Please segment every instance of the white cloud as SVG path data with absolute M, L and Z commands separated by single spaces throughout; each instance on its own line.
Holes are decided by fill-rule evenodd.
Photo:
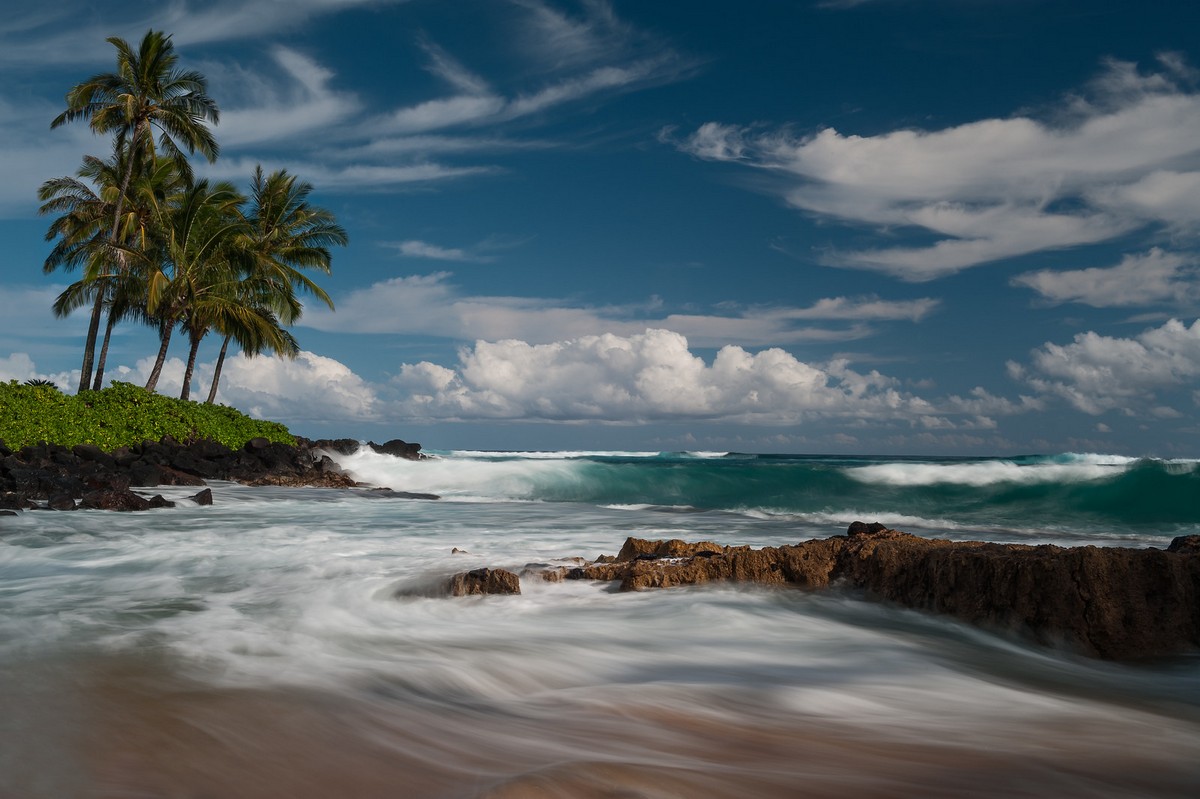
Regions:
M 1033 352 L 1029 368 L 1012 361 L 1008 365 L 1010 376 L 1027 383 L 1038 392 L 1062 398 L 1080 411 L 1097 415 L 1109 410 L 1121 409 L 1131 413 L 1142 407 L 1151 413 L 1157 405 L 1157 392 L 1185 385 L 1200 376 L 1200 319 L 1190 326 L 1173 319 L 1157 328 L 1151 328 L 1131 339 L 1105 336 L 1090 331 L 1076 335 L 1071 344 L 1061 345 L 1048 342 Z
M 149 28 L 172 31 L 186 68 L 198 68 L 210 77 L 210 93 L 223 107 L 217 133 L 224 157 L 213 166 L 197 165 L 205 176 L 243 181 L 256 163 L 288 168 L 327 191 L 364 188 L 395 188 L 498 173 L 501 168 L 487 163 L 446 163 L 455 155 L 553 147 L 533 135 L 540 122 L 502 131 L 507 123 L 536 114 L 546 114 L 572 102 L 636 90 L 678 78 L 688 66 L 671 49 L 618 20 L 604 3 L 587 2 L 584 18 L 574 20 L 538 3 L 487 5 L 488 20 L 483 29 L 502 38 L 501 54 L 511 62 L 532 56 L 540 60 L 559 43 L 584 47 L 575 58 L 562 58 L 531 71 L 509 63 L 510 85 L 502 93 L 441 47 L 422 37 L 415 44 L 426 54 L 426 69 L 450 90 L 396 109 L 376 102 L 369 106 L 315 55 L 271 42 L 273 36 L 304 26 L 321 17 L 363 6 L 398 5 L 400 0 L 306 0 L 285 4 L 267 0 L 126 4 L 107 16 L 103 30 L 87 21 L 92 17 L 69 0 L 61 12 L 33 11 L 16 14 L 0 25 L 0 62 L 46 74 L 57 65 L 84 63 L 110 69 L 114 52 L 104 38 L 117 33 L 133 43 Z M 95 152 L 97 141 L 82 123 L 48 134 L 49 121 L 62 110 L 58 102 L 8 94 L 0 94 L 0 159 L 7 165 L 6 180 L 0 188 L 0 214 L 32 215 L 36 187 L 49 176 L 71 172 L 83 152 Z M 208 55 L 202 45 L 247 39 L 261 40 L 259 47 L 234 57 Z M 539 47 L 523 46 L 506 35 L 508 24 L 524 31 L 541 30 Z M 63 91 L 79 78 L 64 70 Z
M 1133 64 L 1113 61 L 1089 88 L 1090 98 L 1067 98 L 1053 120 L 1023 116 L 981 120 L 939 130 L 900 130 L 864 137 L 826 128 L 808 136 L 710 122 L 701 126 L 678 147 L 700 159 L 744 164 L 764 171 L 778 179 L 778 190 L 794 208 L 814 215 L 883 229 L 919 231 L 939 238 L 932 244 L 902 245 L 831 253 L 826 260 L 831 265 L 880 271 L 911 281 L 929 280 L 986 262 L 1040 251 L 1105 241 L 1148 224 L 1195 230 L 1200 206 L 1200 144 L 1190 132 L 1200 128 L 1200 94 L 1190 91 L 1180 77 L 1177 57 L 1160 58 L 1161 73 L 1143 74 Z
M 1200 283 L 1195 256 L 1166 252 L 1159 248 L 1153 248 L 1143 255 L 1126 255 L 1116 267 L 1056 271 L 1046 270 L 1022 274 L 1013 279 L 1013 284 L 1031 288 L 1044 298 L 1056 303 L 1075 302 L 1097 307 L 1139 306 L 1160 303 L 1188 304 L 1200 298 Z
M 607 334 L 542 344 L 513 340 L 478 343 L 462 350 L 456 370 L 429 363 L 404 364 L 394 382 L 408 397 L 400 402 L 405 413 L 414 418 L 632 422 L 692 419 L 771 424 L 794 423 L 813 416 L 916 420 L 934 411 L 930 403 L 897 389 L 895 381 L 875 372 L 860 374 L 840 360 L 823 366 L 808 365 L 776 347 L 753 354 L 737 346 L 723 346 L 710 364 L 691 352 L 686 337 L 666 330 L 648 330 L 631 336 Z
M 283 6 L 275 0 L 208 0 L 202 3 L 185 1 L 166 3 L 148 0 L 106 4 L 103 15 L 91 14 L 91 5 L 75 0 L 66 0 L 52 5 L 30 5 L 11 14 L 0 27 L 0 61 L 20 63 L 83 63 L 106 59 L 113 51 L 104 39 L 115 34 L 133 42 L 150 28 L 177 32 L 172 37 L 178 46 L 253 38 L 295 29 L 315 18 L 355 7 L 403 3 L 408 0 L 292 0 Z
M 868 323 L 894 320 L 918 322 L 936 309 L 940 302 L 929 298 L 887 302 L 876 297 L 823 299 L 809 307 L 775 307 L 724 308 L 721 313 L 668 314 L 654 313 L 660 305 L 597 307 L 565 304 L 560 300 L 501 296 L 464 296 L 449 282 L 451 274 L 443 272 L 430 275 L 398 277 L 335 298 L 337 313 L 314 307 L 306 312 L 301 324 L 318 330 L 363 333 L 425 334 L 463 340 L 514 339 L 542 343 L 608 332 L 631 336 L 650 327 L 670 329 L 686 336 L 699 346 L 717 346 L 731 342 L 754 346 L 794 343 L 805 340 L 846 340 L 864 337 L 874 332 Z M 840 325 L 806 326 L 797 323 L 812 321 L 836 322 Z
M 219 402 L 237 407 L 258 418 L 268 418 L 288 423 L 338 421 L 352 422 L 371 421 L 381 418 L 382 404 L 375 391 L 368 383 L 339 361 L 303 350 L 295 360 L 268 356 L 250 358 L 240 355 L 226 359 L 217 398 Z M 214 364 L 206 363 L 199 370 L 200 398 L 207 395 Z
M 485 257 L 472 254 L 461 248 L 449 248 L 418 240 L 408 240 L 389 244 L 385 242 L 385 246 L 394 246 L 401 256 L 407 257 L 449 261 L 467 262 L 485 260 Z
M 272 52 L 272 58 L 285 75 L 286 85 L 269 84 L 259 71 L 208 65 L 204 71 L 212 76 L 210 93 L 220 97 L 235 93 L 240 101 L 238 106 L 222 109 L 218 136 L 223 146 L 236 147 L 267 141 L 278 141 L 305 137 L 313 131 L 341 124 L 359 113 L 363 105 L 353 94 L 335 92 L 330 86 L 335 74 L 311 58 L 294 50 L 278 46 Z

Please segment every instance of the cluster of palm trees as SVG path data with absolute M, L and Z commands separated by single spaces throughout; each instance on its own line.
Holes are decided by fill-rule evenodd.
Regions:
M 107 39 L 117 49 L 117 71 L 93 76 L 67 93 L 67 109 L 52 122 L 51 128 L 85 119 L 95 133 L 112 135 L 112 154 L 105 159 L 87 155 L 75 176 L 47 180 L 38 191 L 42 214 L 56 214 L 45 237 L 55 244 L 44 265 L 45 272 L 80 269 L 81 277 L 59 295 L 53 309 L 60 317 L 90 305 L 91 313 L 78 391 L 101 388 L 113 326 L 128 319 L 155 327 L 161 344 L 146 389 L 156 388 L 174 332 L 186 335 L 189 347 L 181 397 L 188 400 L 199 346 L 210 331 L 223 339 L 207 402 L 215 401 L 221 370 L 231 341 L 247 355 L 269 352 L 294 358 L 298 345 L 287 329 L 302 313 L 300 294 L 308 294 L 333 307 L 329 297 L 304 271 L 330 272 L 330 248 L 349 240 L 331 212 L 308 203 L 312 186 L 283 170 L 267 173 L 257 167 L 247 196 L 230 183 L 196 180 L 184 150 L 215 161 L 219 148 L 208 125 L 218 122 L 219 111 L 200 72 L 179 70 L 171 37 L 149 30 L 136 50 L 119 37 Z

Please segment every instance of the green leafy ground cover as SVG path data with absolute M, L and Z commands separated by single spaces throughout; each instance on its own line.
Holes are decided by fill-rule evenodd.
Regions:
M 23 385 L 13 381 L 0 384 L 0 440 L 13 450 L 42 441 L 69 447 L 78 444 L 93 444 L 106 451 L 168 436 L 182 443 L 206 439 L 214 440 L 236 450 L 255 436 L 294 446 L 296 440 L 281 423 L 255 420 L 230 407 L 179 400 L 153 393 L 133 384 L 114 382 L 110 388 L 68 396 L 49 385 Z

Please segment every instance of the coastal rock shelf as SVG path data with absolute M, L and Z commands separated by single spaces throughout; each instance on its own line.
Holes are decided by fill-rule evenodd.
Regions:
M 45 443 L 12 451 L 0 441 L 0 513 L 36 509 L 70 510 L 81 507 L 121 510 L 142 510 L 170 505 L 160 497 L 145 498 L 131 491 L 131 486 L 206 486 L 206 480 L 227 480 L 253 485 L 309 486 L 344 488 L 361 486 L 325 453 L 351 454 L 360 447 L 357 441 L 347 439 L 310 441 L 303 438 L 294 446 L 256 438 L 235 450 L 210 440 L 181 444 L 166 436 L 158 442 L 149 441 L 108 452 L 87 444 L 67 447 Z M 423 459 L 420 445 L 396 439 L 381 445 L 371 442 L 367 446 L 380 453 L 411 460 Z M 404 498 L 437 499 L 435 495 L 380 490 L 380 495 Z M 211 495 L 201 492 L 195 499 L 202 504 L 211 504 Z
M 1156 657 L 1200 650 L 1200 536 L 1177 537 L 1168 549 L 1038 546 L 926 539 L 876 524 L 854 522 L 846 535 L 760 549 L 676 540 L 654 541 L 629 538 L 615 558 L 606 556 L 586 565 L 537 571 L 545 580 L 577 579 L 619 582 L 618 591 L 630 591 L 728 581 L 819 589 L 840 585 L 863 591 L 867 596 L 919 610 L 945 614 L 990 630 L 1017 635 L 1093 657 L 1122 660 Z

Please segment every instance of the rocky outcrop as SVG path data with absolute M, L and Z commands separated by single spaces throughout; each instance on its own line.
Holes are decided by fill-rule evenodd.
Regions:
M 1200 536 L 1177 539 L 1167 551 L 1152 549 L 1038 546 L 925 539 L 875 524 L 854 523 L 846 535 L 774 548 L 722 547 L 709 543 L 628 539 L 616 559 L 561 570 L 563 578 L 617 581 L 622 591 L 730 581 L 820 589 L 836 584 L 906 607 L 949 615 L 995 631 L 1023 636 L 1043 644 L 1060 645 L 1089 656 L 1124 660 L 1159 656 L 1200 649 Z
M 360 485 L 326 453 L 353 453 L 359 444 L 349 439 L 311 441 L 299 438 L 296 447 L 256 437 L 237 450 L 209 440 L 182 444 L 166 436 L 158 442 L 148 441 L 106 452 L 93 445 L 82 444 L 70 448 L 44 443 L 23 448 L 15 452 L 0 442 L 0 509 L 21 510 L 49 507 L 61 510 L 79 508 L 144 509 L 131 488 L 155 486 L 205 486 L 208 480 L 228 480 L 254 485 L 352 487 Z M 379 446 L 400 457 L 420 458 L 420 445 L 395 440 Z M 435 495 L 392 492 L 391 497 L 437 499 Z M 155 502 L 149 497 L 139 497 L 147 502 Z
M 445 584 L 445 592 L 451 596 L 462 596 L 491 594 L 512 595 L 521 594 L 519 577 L 515 573 L 502 569 L 481 568 L 465 572 L 456 573 Z
M 381 444 L 377 444 L 373 442 L 368 442 L 367 447 L 378 453 L 411 460 L 420 460 L 426 457 L 420 452 L 421 444 L 411 443 L 398 439 L 393 439 Z

